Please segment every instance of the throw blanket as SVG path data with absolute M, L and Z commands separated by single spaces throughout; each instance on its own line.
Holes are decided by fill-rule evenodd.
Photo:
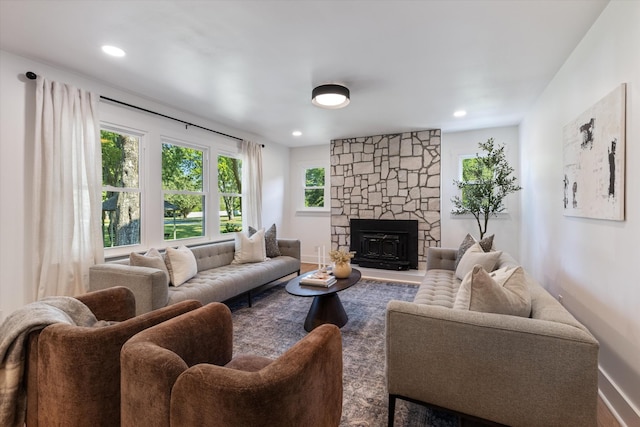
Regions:
M 0 327 L 0 426 L 23 426 L 26 412 L 26 396 L 25 381 L 23 377 L 25 361 L 26 345 L 29 333 L 55 323 L 63 323 L 80 326 L 96 326 L 97 320 L 89 308 L 77 299 L 70 297 L 49 297 L 37 302 L 31 303 L 11 314 Z

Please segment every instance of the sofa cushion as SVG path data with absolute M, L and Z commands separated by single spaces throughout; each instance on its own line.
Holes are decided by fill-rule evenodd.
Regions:
M 457 252 L 455 266 L 456 269 L 460 261 L 467 250 L 476 243 L 479 243 L 484 252 L 489 252 L 493 245 L 494 235 L 488 236 L 483 238 L 478 242 L 477 242 L 475 238 L 468 233 L 460 245 Z
M 129 260 L 129 264 L 133 266 L 147 267 L 154 268 L 161 270 L 165 273 L 166 277 L 166 285 L 168 285 L 170 279 L 168 270 L 163 257 L 157 249 L 151 247 L 144 255 L 133 252 L 130 255 Z
M 276 226 L 274 223 L 270 228 L 265 231 L 265 244 L 266 256 L 270 258 L 281 256 L 277 240 Z M 249 236 L 253 235 L 258 231 L 254 228 L 249 225 Z
M 166 249 L 166 255 L 165 259 L 172 286 L 180 286 L 198 273 L 196 258 L 188 247 L 182 245 L 175 249 L 170 247 Z
M 235 240 L 235 252 L 233 264 L 240 264 L 247 263 L 262 262 L 266 260 L 265 239 L 265 233 L 264 229 L 261 229 L 251 236 L 249 236 L 243 233 L 236 233 Z
M 487 271 L 492 271 L 497 263 L 503 251 L 497 251 L 485 252 L 478 241 L 467 250 L 458 264 L 455 274 L 461 281 L 474 267 L 477 264 L 481 265 Z
M 522 267 L 499 269 L 489 274 L 481 265 L 476 265 L 463 280 L 458 291 L 453 307 L 455 309 L 463 309 L 491 313 L 504 314 L 525 317 L 529 317 L 531 310 L 531 298 Z
M 413 300 L 414 303 L 445 307 L 446 308 L 452 308 L 454 303 L 460 282 L 455 276 L 455 272 L 451 270 L 437 269 L 427 272 Z

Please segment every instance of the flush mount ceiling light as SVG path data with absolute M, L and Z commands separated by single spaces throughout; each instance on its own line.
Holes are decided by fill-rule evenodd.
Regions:
M 348 105 L 350 101 L 350 94 L 349 89 L 343 86 L 334 84 L 326 84 L 314 88 L 312 92 L 312 103 L 319 107 L 329 109 L 337 109 L 342 108 Z
M 458 118 L 466 116 L 467 112 L 464 110 L 458 110 L 453 113 L 454 117 L 456 117 Z
M 107 54 L 113 56 L 117 57 L 121 57 L 125 56 L 125 51 L 117 47 L 108 45 L 104 45 L 103 47 L 102 45 L 102 51 Z

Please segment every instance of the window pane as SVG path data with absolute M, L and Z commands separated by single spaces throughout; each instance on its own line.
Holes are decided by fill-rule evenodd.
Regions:
M 162 143 L 162 182 L 164 190 L 178 190 L 199 191 L 203 191 L 203 151 L 191 148 L 166 143 Z
M 242 208 L 241 197 L 237 196 L 220 196 L 220 210 L 219 214 L 220 218 L 220 233 L 226 233 L 242 231 Z
M 190 195 L 165 195 L 164 208 L 164 239 L 169 240 L 182 239 L 203 236 L 205 228 L 204 201 L 204 196 Z
M 140 244 L 140 194 L 132 192 L 110 192 L 102 191 L 102 218 L 103 240 L 103 247 L 111 247 Z
M 324 189 L 305 189 L 305 207 L 324 207 Z
M 218 156 L 218 189 L 221 194 L 242 194 L 242 184 L 241 180 L 242 174 L 242 163 L 240 159 L 223 156 Z
M 305 187 L 324 187 L 325 183 L 325 172 L 324 168 L 310 168 L 305 170 Z
M 139 138 L 134 136 L 109 131 L 101 130 L 102 163 L 103 167 L 103 171 L 102 176 L 103 186 L 108 186 L 132 188 L 138 188 L 139 177 Z
M 462 160 L 462 181 L 478 181 L 480 177 L 484 179 L 491 179 L 493 174 L 492 169 L 483 165 L 484 164 L 479 163 L 477 158 L 466 158 Z

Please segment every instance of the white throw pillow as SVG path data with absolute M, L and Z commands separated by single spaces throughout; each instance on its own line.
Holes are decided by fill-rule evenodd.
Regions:
M 144 255 L 133 252 L 130 255 L 129 262 L 131 266 L 137 266 L 154 268 L 162 270 L 166 276 L 166 285 L 170 284 L 169 283 L 169 273 L 166 265 L 164 259 L 157 249 L 151 247 Z
M 482 265 L 485 270 L 491 272 L 494 268 L 498 260 L 502 253 L 502 251 L 498 251 L 484 252 L 480 244 L 477 242 L 466 251 L 459 262 L 455 272 L 456 277 L 463 281 L 465 277 L 473 268 L 477 264 Z
M 505 268 L 489 273 L 480 265 L 476 265 L 465 277 L 457 293 L 453 308 L 458 309 L 510 315 L 525 317 L 529 317 L 531 310 L 531 299 L 526 280 L 522 267 Z
M 265 229 L 260 229 L 251 236 L 248 236 L 243 233 L 236 233 L 235 240 L 235 250 L 234 259 L 231 263 L 236 264 L 249 263 L 266 261 L 265 236 Z
M 180 286 L 197 274 L 197 262 L 193 253 L 190 249 L 183 245 L 180 245 L 177 249 L 171 248 L 166 248 L 166 253 L 165 260 L 169 274 L 171 283 L 174 286 Z

